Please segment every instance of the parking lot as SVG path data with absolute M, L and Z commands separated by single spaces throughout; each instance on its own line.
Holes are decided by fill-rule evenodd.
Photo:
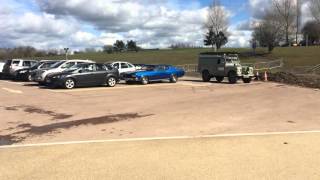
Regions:
M 299 131 L 320 130 L 320 113 L 318 109 L 320 105 L 320 91 L 316 90 L 273 83 L 255 82 L 248 84 L 239 83 L 235 85 L 225 83 L 219 84 L 214 82 L 204 83 L 197 78 L 185 77 L 175 84 L 164 82 L 150 84 L 145 86 L 137 84 L 133 85 L 120 84 L 113 88 L 104 87 L 84 88 L 79 88 L 71 90 L 59 89 L 48 89 L 33 83 L 6 81 L 0 81 L 0 124 L 1 145 L 58 142 L 107 139 L 183 136 L 241 133 Z
M 257 179 L 262 175 L 268 179 L 303 179 L 308 173 L 308 179 L 317 179 L 320 175 L 314 167 L 318 167 L 320 116 L 320 90 L 310 89 L 268 82 L 254 82 L 249 84 L 205 83 L 194 77 L 184 77 L 177 83 L 160 82 L 147 85 L 127 85 L 122 83 L 113 88 L 104 87 L 80 88 L 69 90 L 40 87 L 34 83 L 17 82 L 5 80 L 0 80 L 0 145 L 0 159 L 2 163 L 0 179 L 43 179 L 80 178 L 87 179 L 104 177 L 108 179 L 139 179 L 147 177 L 151 179 L 231 179 L 235 177 L 245 179 Z

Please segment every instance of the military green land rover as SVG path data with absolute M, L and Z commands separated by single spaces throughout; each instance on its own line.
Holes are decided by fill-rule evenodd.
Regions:
M 202 74 L 202 78 L 204 82 L 208 82 L 213 78 L 215 78 L 219 83 L 223 81 L 225 77 L 227 77 L 230 84 L 238 83 L 236 82 L 240 79 L 242 79 L 244 83 L 250 83 L 252 79 L 254 76 L 254 71 L 253 67 L 245 66 L 241 65 L 239 57 L 237 53 L 225 52 L 205 52 L 207 53 L 202 53 L 199 55 L 198 68 L 198 72 Z

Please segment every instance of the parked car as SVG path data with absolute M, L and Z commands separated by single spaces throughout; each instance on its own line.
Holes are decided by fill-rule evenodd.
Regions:
M 119 73 L 119 75 L 122 75 L 123 73 L 132 72 L 136 71 L 136 69 L 134 65 L 128 62 L 116 61 L 118 62 L 106 63 L 109 64 L 113 67 L 117 69 L 118 69 Z
M 5 64 L 5 62 L 1 61 L 0 62 L 0 78 L 2 78 L 3 72 L 3 68 Z
M 24 68 L 28 68 L 38 63 L 38 61 L 32 60 L 15 59 L 11 59 L 13 60 L 7 60 L 4 66 L 3 71 L 4 75 L 10 76 L 13 77 L 16 75 L 17 70 L 24 69 Z
M 175 83 L 178 81 L 178 78 L 183 77 L 185 73 L 184 70 L 178 68 L 173 66 L 167 65 L 147 65 L 149 66 L 145 66 L 145 70 L 128 73 L 125 73 L 123 76 L 125 80 L 127 83 L 132 82 L 140 82 L 144 85 L 149 83 L 151 81 L 165 80 L 166 79 L 170 80 L 170 82 Z
M 46 79 L 47 84 L 53 87 L 63 87 L 67 89 L 71 89 L 75 87 L 86 86 L 91 86 L 106 85 L 110 87 L 114 87 L 119 79 L 119 73 L 117 69 L 112 67 L 109 65 L 100 64 L 96 63 L 85 63 L 81 64 L 78 64 L 62 72 L 54 73 L 49 74 Z
M 33 81 L 33 78 L 36 72 L 36 70 L 40 70 L 47 69 L 52 65 L 58 61 L 55 60 L 42 60 L 33 66 L 29 68 L 27 68 L 21 69 L 16 71 L 16 75 L 15 78 L 16 80 Z
M 50 67 L 50 68 L 37 71 L 35 77 L 34 76 L 34 81 L 38 82 L 39 84 L 44 85 L 46 80 L 46 78 L 48 74 L 61 72 L 70 68 L 78 64 L 85 63 L 93 63 L 93 61 L 87 60 L 64 60 L 56 63 L 51 66 Z
M 223 81 L 225 77 L 228 77 L 228 81 L 232 84 L 237 83 L 238 79 L 242 79 L 244 83 L 250 83 L 252 79 L 254 76 L 254 71 L 253 67 L 245 66 L 240 63 L 240 60 L 237 53 L 233 52 L 209 52 L 207 53 L 202 53 L 199 55 L 198 70 L 202 75 L 202 78 L 204 82 L 209 82 L 212 78 L 216 77 L 215 78 L 219 83 Z

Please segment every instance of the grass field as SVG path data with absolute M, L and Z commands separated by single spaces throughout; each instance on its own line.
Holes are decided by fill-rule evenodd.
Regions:
M 117 53 L 109 54 L 101 52 L 93 53 L 84 53 L 72 55 L 69 55 L 69 59 L 88 59 L 100 62 L 117 61 L 115 60 L 128 61 L 134 63 L 157 64 L 170 64 L 174 65 L 189 64 L 197 64 L 198 54 L 201 52 L 212 51 L 212 49 L 205 49 L 201 48 L 199 49 L 187 49 L 165 50 L 160 50 L 135 52 L 131 52 Z M 315 65 L 320 64 L 320 47 L 285 47 L 281 48 L 275 48 L 271 54 L 267 53 L 266 49 L 257 49 L 257 56 L 252 56 L 251 49 L 241 48 L 226 48 L 220 51 L 236 51 L 240 53 L 241 61 L 247 63 L 272 60 L 282 58 L 284 61 L 286 67 L 303 66 L 311 66 Z M 64 56 L 57 56 L 53 57 L 49 57 L 43 58 L 58 59 L 64 59 Z

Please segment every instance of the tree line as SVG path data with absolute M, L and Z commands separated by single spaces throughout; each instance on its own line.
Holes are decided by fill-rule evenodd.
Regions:
M 2 60 L 18 58 L 31 58 L 40 57 L 51 56 L 55 56 L 59 54 L 60 53 L 56 50 L 46 50 L 48 51 L 43 50 L 39 50 L 33 47 L 29 46 L 18 46 L 20 47 L 10 48 L 0 48 L 0 59 Z
M 109 53 L 117 52 L 132 51 L 138 52 L 138 51 L 142 49 L 137 45 L 136 41 L 130 40 L 125 43 L 123 42 L 125 41 L 120 40 L 116 40 L 116 42 L 112 45 L 104 45 L 103 47 L 103 51 Z
M 320 39 L 320 0 L 310 0 L 310 5 L 309 10 L 314 17 L 312 21 L 307 22 L 304 27 L 300 27 L 301 11 L 301 0 L 292 1 L 294 0 L 272 0 L 272 4 L 270 8 L 266 10 L 266 12 L 262 19 L 254 29 L 253 36 L 253 41 L 257 41 L 261 47 L 267 47 L 270 53 L 276 46 L 289 46 L 293 44 L 298 45 L 305 45 L 305 42 L 310 45 L 319 43 Z M 300 42 L 298 36 L 301 32 L 303 35 L 303 40 Z

